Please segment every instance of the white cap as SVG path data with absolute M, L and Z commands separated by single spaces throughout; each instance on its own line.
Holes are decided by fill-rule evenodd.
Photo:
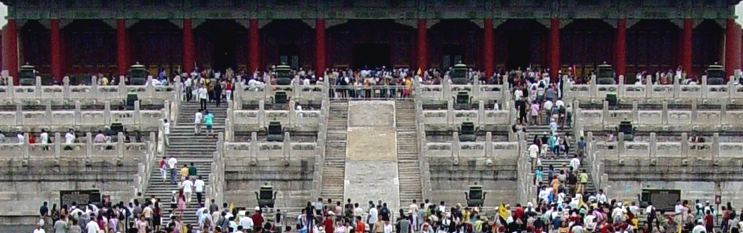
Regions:
M 260 209 L 259 205 L 258 207 L 257 205 L 255 208 L 255 211 L 259 211 Z

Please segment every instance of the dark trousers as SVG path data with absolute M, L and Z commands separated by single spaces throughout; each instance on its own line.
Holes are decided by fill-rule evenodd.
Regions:
M 202 198 L 203 192 L 196 192 L 197 199 L 197 203 L 200 205 L 202 202 Z
M 191 102 L 190 101 L 193 97 L 192 91 L 192 87 L 186 87 L 186 98 L 187 102 Z
M 204 110 L 207 108 L 207 99 L 200 99 L 200 107 L 203 111 Z
M 215 96 L 216 106 L 219 107 L 221 103 L 222 97 L 221 99 L 221 94 L 220 92 L 216 92 L 215 90 Z

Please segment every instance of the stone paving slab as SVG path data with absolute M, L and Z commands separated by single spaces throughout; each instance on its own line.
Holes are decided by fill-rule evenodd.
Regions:
M 347 148 L 346 152 L 347 156 L 347 161 L 397 161 L 396 138 L 396 130 L 392 127 L 378 127 L 374 128 L 368 127 L 362 128 L 349 128 L 347 136 Z
M 346 176 L 344 196 L 350 198 L 353 203 L 358 203 L 362 206 L 366 206 L 370 200 L 374 200 L 375 204 L 379 200 L 386 202 L 390 210 L 397 210 L 399 207 L 399 183 L 397 161 L 346 161 L 345 178 Z
M 349 127 L 368 127 L 387 126 L 395 128 L 395 101 L 351 101 L 349 104 Z

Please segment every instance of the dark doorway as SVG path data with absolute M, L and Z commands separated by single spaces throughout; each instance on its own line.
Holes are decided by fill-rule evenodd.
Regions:
M 508 33 L 508 50 L 507 69 L 511 70 L 519 68 L 524 69 L 530 65 L 531 59 L 531 32 L 528 30 L 510 30 Z
M 287 44 L 285 45 L 280 45 L 279 48 L 279 52 L 280 64 L 290 65 L 293 69 L 297 69 L 301 66 L 300 61 L 300 46 L 296 44 Z
M 216 70 L 223 72 L 228 68 L 236 69 L 237 61 L 236 63 L 237 40 L 237 34 L 233 32 L 229 31 L 214 31 L 216 37 L 214 47 L 214 63 L 212 67 Z
M 377 43 L 372 44 L 355 44 L 353 48 L 353 65 L 355 69 L 372 69 L 384 67 L 390 67 L 390 61 L 391 53 L 389 44 Z
M 444 44 L 442 50 L 443 55 L 442 64 L 442 68 L 447 69 L 454 66 L 456 64 L 463 62 L 464 53 L 465 49 L 463 45 L 455 44 Z

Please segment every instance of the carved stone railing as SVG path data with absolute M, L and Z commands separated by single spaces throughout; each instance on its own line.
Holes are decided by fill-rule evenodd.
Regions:
M 607 93 L 616 93 L 619 100 L 624 102 L 639 101 L 643 103 L 647 102 L 651 100 L 660 101 L 664 100 L 671 101 L 681 101 L 702 100 L 712 101 L 729 100 L 732 102 L 743 101 L 743 86 L 736 85 L 734 82 L 730 82 L 726 85 L 707 85 L 706 78 L 702 78 L 702 85 L 683 85 L 678 83 L 678 81 L 671 85 L 655 85 L 648 81 L 645 85 L 624 84 L 624 76 L 619 76 L 619 84 L 615 85 L 599 85 L 595 83 L 595 79 L 588 84 L 576 85 L 572 85 L 567 80 L 567 76 L 563 76 L 563 82 L 566 84 L 565 89 L 564 100 L 569 101 L 577 100 L 595 102 L 601 102 L 605 100 Z
M 146 104 L 162 103 L 166 100 L 176 100 L 174 96 L 175 86 L 152 86 L 152 77 L 148 78 L 147 85 L 138 86 L 132 85 L 126 85 L 121 81 L 119 85 L 113 86 L 99 86 L 97 80 L 93 78 L 90 86 L 78 86 L 70 85 L 68 76 L 64 78 L 62 85 L 58 86 L 41 86 L 41 77 L 37 77 L 36 86 L 14 86 L 11 82 L 6 86 L 0 86 L 0 91 L 4 97 L 2 101 L 5 104 L 11 104 L 19 102 L 42 102 L 49 100 L 56 102 L 71 102 L 83 100 L 108 101 L 118 103 L 126 99 L 127 95 L 131 93 L 137 94 L 140 100 Z
M 142 153 L 148 153 L 152 147 L 146 143 L 124 143 L 125 138 L 123 133 L 119 133 L 116 142 L 108 143 L 97 143 L 93 141 L 93 136 L 89 131 L 81 142 L 70 143 L 66 143 L 64 137 L 59 133 L 54 134 L 52 143 L 45 144 L 41 143 L 30 143 L 28 133 L 24 133 L 24 140 L 17 143 L 0 143 L 0 153 L 10 157 L 17 157 L 19 153 L 22 160 L 22 165 L 27 166 L 35 161 L 42 161 L 44 162 L 53 161 L 55 166 L 59 166 L 61 160 L 74 160 L 83 161 L 87 167 L 99 161 L 114 162 L 118 165 L 123 165 L 125 157 L 135 157 Z
M 590 174 L 592 178 L 593 184 L 596 189 L 603 189 L 608 183 L 608 176 L 605 172 L 605 165 L 602 158 L 599 156 L 604 156 L 595 150 L 597 141 L 593 140 L 593 132 L 588 132 L 586 136 L 586 148 L 584 152 L 586 161 L 585 162 L 590 166 Z
M 510 127 L 510 119 L 515 117 L 516 115 L 515 109 L 510 107 L 508 103 L 504 103 L 504 110 L 486 110 L 484 101 L 479 101 L 479 108 L 475 110 L 454 110 L 454 103 L 451 99 L 448 103 L 448 107 L 447 110 L 421 110 L 422 114 L 420 121 L 428 127 L 438 130 L 454 130 L 459 128 L 463 122 L 468 121 L 472 122 L 476 127 L 495 126 Z
M 277 91 L 285 91 L 289 99 L 302 104 L 313 102 L 319 103 L 326 98 L 328 91 L 327 82 L 308 86 L 302 85 L 301 82 L 294 81 L 292 85 L 271 85 L 269 80 L 265 85 L 257 85 L 252 87 L 241 82 L 236 83 L 234 95 L 234 104 L 235 110 L 241 110 L 244 103 L 257 103 L 261 101 L 272 103 Z
M 257 133 L 253 132 L 251 136 L 252 137 L 250 142 L 224 142 L 223 149 L 228 155 L 233 154 L 240 154 L 241 156 L 250 158 L 251 163 L 256 164 L 262 161 L 289 161 L 293 158 L 309 157 L 313 157 L 322 152 L 321 147 L 323 147 L 316 142 L 291 142 L 289 131 L 285 133 L 285 137 L 283 142 L 259 142 L 257 139 Z
M 422 146 L 422 154 L 431 157 L 443 157 L 450 156 L 453 161 L 460 161 L 459 157 L 472 158 L 492 159 L 494 163 L 497 162 L 499 158 L 516 158 L 520 155 L 519 148 L 519 142 L 494 142 L 490 141 L 480 142 L 459 142 L 457 133 L 455 131 L 454 136 L 455 140 L 452 142 L 437 143 L 427 142 Z
M 518 152 L 517 167 L 518 177 L 517 186 L 519 194 L 518 199 L 519 203 L 525 203 L 530 202 L 537 197 L 533 194 L 536 192 L 536 186 L 533 181 L 535 175 L 532 173 L 533 171 L 527 149 L 525 135 L 523 132 L 519 132 L 518 135 Z
M 217 150 L 213 154 L 213 161 L 211 165 L 212 172 L 210 174 L 208 178 L 209 182 L 206 195 L 207 200 L 215 200 L 215 203 L 224 203 L 224 194 L 226 183 L 224 178 L 225 174 L 225 159 L 224 159 L 226 144 L 224 140 L 224 133 L 219 133 L 217 145 Z
M 321 195 L 323 179 L 324 166 L 323 166 L 326 154 L 326 150 L 325 146 L 327 141 L 328 121 L 329 115 L 329 110 L 330 104 L 326 94 L 326 99 L 322 101 L 321 114 L 321 122 L 319 126 L 317 143 L 318 145 L 317 152 L 313 166 L 314 166 L 313 185 L 313 190 L 311 196 L 312 200 L 317 200 Z
M 134 179 L 134 191 L 133 196 L 137 197 L 139 193 L 145 193 L 147 190 L 148 185 L 149 187 L 150 176 L 152 169 L 156 169 L 154 165 L 156 162 L 159 154 L 157 153 L 156 148 L 157 140 L 155 132 L 151 132 L 149 136 L 149 140 L 146 142 L 148 150 L 142 154 L 141 158 L 140 163 L 137 164 L 138 168 L 137 173 Z
M 416 85 L 415 90 L 416 98 L 425 103 L 435 102 L 447 102 L 454 99 L 459 92 L 467 92 L 471 98 L 471 101 L 475 103 L 482 101 L 487 104 L 491 104 L 496 100 L 502 103 L 510 102 L 511 94 L 509 90 L 507 82 L 502 85 L 482 85 L 477 82 L 473 84 L 463 85 L 457 85 L 451 84 L 446 80 L 444 80 L 442 85 L 424 85 L 422 84 Z
M 428 155 L 424 153 L 426 144 L 427 144 L 426 140 L 425 125 L 421 122 L 423 118 L 422 102 L 418 98 L 416 94 L 415 103 L 415 107 L 416 115 L 415 120 L 417 135 L 417 141 L 419 145 L 419 151 L 418 155 L 419 161 L 419 167 L 421 183 L 421 191 L 423 199 L 430 199 L 432 198 L 431 194 L 432 190 L 430 164 L 428 159 Z
M 107 100 L 105 103 L 105 109 L 102 111 L 89 111 L 83 110 L 79 100 L 75 104 L 75 110 L 52 110 L 52 104 L 47 102 L 45 111 L 25 111 L 20 103 L 16 105 L 16 111 L 12 112 L 0 112 L 0 128 L 7 130 L 15 130 L 19 127 L 25 130 L 36 128 L 59 129 L 65 131 L 69 128 L 100 128 L 111 125 L 114 122 L 120 122 L 125 127 L 130 130 L 136 129 L 143 130 L 157 128 L 158 124 L 157 122 L 169 115 L 170 107 L 159 111 L 155 110 L 140 110 L 139 103 L 135 102 L 134 110 L 129 110 L 119 111 L 111 110 L 111 104 Z M 167 99 L 165 102 L 166 106 L 171 105 Z
M 231 140 L 234 136 L 234 131 L 258 131 L 265 130 L 271 121 L 278 121 L 282 126 L 287 128 L 292 131 L 318 131 L 320 122 L 325 121 L 320 110 L 305 110 L 299 111 L 294 108 L 287 110 L 265 110 L 263 101 L 260 101 L 259 110 L 235 110 L 230 107 L 227 111 L 227 118 L 229 122 L 226 121 L 228 131 L 227 138 Z M 291 105 L 295 104 L 292 100 Z
M 686 140 L 671 142 L 658 142 L 655 133 L 651 133 L 648 141 L 628 141 L 620 140 L 624 137 L 624 133 L 619 133 L 616 141 L 610 142 L 594 142 L 592 151 L 601 154 L 603 158 L 609 159 L 638 158 L 656 159 L 669 158 L 709 159 L 715 160 L 722 157 L 729 158 L 743 158 L 740 152 L 743 151 L 743 143 L 737 142 L 720 142 L 719 133 L 714 133 L 714 135 L 705 142 L 690 142 Z M 688 138 L 687 133 L 682 133 L 681 138 L 684 139 Z
M 638 109 L 638 102 L 634 100 L 632 110 L 610 110 L 608 102 L 604 102 L 604 106 L 602 110 L 596 110 L 580 109 L 574 113 L 574 119 L 582 119 L 581 125 L 586 130 L 596 131 L 597 130 L 615 130 L 621 121 L 628 120 L 639 129 L 651 131 L 655 130 L 659 131 L 678 130 L 686 131 L 697 130 L 701 130 L 721 131 L 739 129 L 743 128 L 739 123 L 743 118 L 743 110 L 727 110 L 727 104 L 723 100 L 721 110 L 713 110 L 697 109 L 697 101 L 693 101 L 691 109 L 683 110 L 669 109 L 667 101 L 662 102 L 662 110 L 648 110 Z

